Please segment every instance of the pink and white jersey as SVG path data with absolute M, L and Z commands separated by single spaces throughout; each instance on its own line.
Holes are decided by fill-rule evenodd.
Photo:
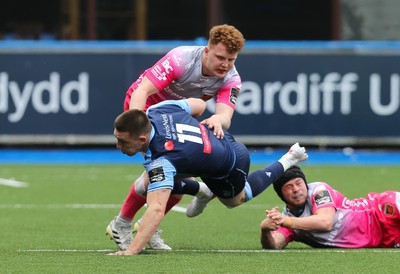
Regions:
M 131 95 L 138 86 L 145 75 L 157 88 L 159 92 L 148 97 L 146 104 L 146 109 L 150 106 L 165 100 L 175 100 L 189 98 L 201 98 L 205 101 L 216 96 L 216 102 L 221 102 L 226 104 L 235 109 L 236 100 L 241 87 L 241 79 L 235 67 L 230 70 L 224 78 L 205 76 L 202 75 L 202 57 L 204 50 L 204 46 L 182 46 L 173 49 L 163 57 L 152 67 L 148 69 L 140 76 L 138 80 L 131 85 L 127 92 L 124 104 L 124 110 L 129 109 L 129 104 Z
M 304 211 L 301 215 L 296 217 L 304 217 L 312 215 L 319 209 L 327 207 L 334 207 L 336 211 L 333 228 L 330 232 L 311 232 L 281 227 L 277 231 L 286 237 L 287 242 L 294 241 L 299 241 L 314 247 L 331 247 L 354 248 L 379 247 L 400 247 L 400 192 L 390 191 L 379 193 L 369 193 L 366 198 L 359 198 L 350 200 L 327 184 L 322 182 L 308 183 L 309 188 L 307 201 Z M 289 216 L 294 216 L 286 207 L 283 214 Z

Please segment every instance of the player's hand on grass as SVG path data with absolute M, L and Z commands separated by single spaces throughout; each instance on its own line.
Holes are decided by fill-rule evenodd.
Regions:
M 284 222 L 284 215 L 281 214 L 278 207 L 275 207 L 271 210 L 266 210 L 267 215 L 273 224 L 274 223 L 279 228 Z
M 269 210 L 265 210 L 266 216 L 266 218 L 261 222 L 260 227 L 262 229 L 266 229 L 271 231 L 275 231 L 276 230 L 280 227 L 283 222 L 279 219 L 280 213 L 278 207 L 274 207 L 273 209 Z
M 121 251 L 113 252 L 106 255 L 115 256 L 129 256 L 136 255 L 140 254 L 129 250 L 124 250 L 126 251 Z

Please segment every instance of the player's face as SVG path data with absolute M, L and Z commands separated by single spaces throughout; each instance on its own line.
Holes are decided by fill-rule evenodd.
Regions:
M 139 139 L 132 138 L 128 132 L 120 132 L 115 129 L 114 132 L 114 136 L 115 136 L 117 140 L 117 145 L 116 143 L 117 148 L 121 150 L 122 153 L 131 156 L 135 155 L 137 152 L 141 151 L 141 150 L 143 146 L 143 142 L 138 138 Z
M 221 42 L 216 45 L 211 45 L 206 47 L 204 55 L 202 71 L 203 75 L 208 76 L 214 76 L 222 78 L 226 76 L 226 75 L 232 68 L 237 58 L 238 53 L 229 53 L 226 48 Z
M 289 208 L 292 208 L 303 207 L 306 202 L 307 196 L 307 188 L 305 183 L 303 179 L 301 178 L 294 178 L 283 185 L 282 189 L 282 193 L 285 200 Z

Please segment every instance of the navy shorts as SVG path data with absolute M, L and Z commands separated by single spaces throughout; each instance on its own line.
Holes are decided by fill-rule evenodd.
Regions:
M 217 197 L 224 198 L 232 198 L 239 194 L 244 188 L 250 166 L 250 158 L 249 153 L 245 145 L 241 143 L 234 141 L 232 136 L 232 147 L 236 155 L 236 161 L 234 166 L 232 170 L 227 177 L 223 178 L 216 178 L 200 177 L 203 181 Z M 225 136 L 229 138 L 231 136 Z

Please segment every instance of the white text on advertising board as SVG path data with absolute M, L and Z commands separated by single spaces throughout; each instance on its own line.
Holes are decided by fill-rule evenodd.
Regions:
M 0 113 L 8 113 L 8 122 L 16 123 L 22 120 L 30 101 L 34 110 L 41 114 L 59 113 L 62 110 L 70 114 L 86 113 L 89 108 L 89 75 L 85 72 L 81 72 L 78 76 L 78 80 L 73 80 L 66 82 L 61 86 L 60 83 L 60 74 L 57 72 L 50 73 L 49 80 L 45 80 L 35 83 L 31 81 L 22 84 L 9 79 L 9 75 L 4 72 L 0 72 Z
M 244 115 L 273 114 L 278 109 L 288 115 L 300 115 L 304 114 L 319 115 L 334 115 L 334 113 L 344 115 L 350 115 L 352 112 L 352 106 L 355 96 L 359 93 L 364 93 L 361 97 L 369 99 L 364 101 L 374 115 L 383 116 L 387 116 L 396 114 L 400 107 L 400 78 L 399 74 L 392 74 L 387 79 L 376 73 L 372 73 L 367 80 L 368 88 L 364 90 L 359 89 L 360 76 L 356 73 L 352 72 L 341 75 L 335 71 L 322 76 L 316 72 L 309 75 L 303 73 L 299 73 L 294 81 L 283 82 L 279 81 L 271 82 L 266 82 L 262 85 L 253 81 L 246 81 L 241 84 L 243 84 L 237 100 L 237 113 Z M 208 109 L 211 113 L 214 108 L 213 102 L 208 103 Z M 383 85 L 384 81 L 388 81 L 388 84 Z

